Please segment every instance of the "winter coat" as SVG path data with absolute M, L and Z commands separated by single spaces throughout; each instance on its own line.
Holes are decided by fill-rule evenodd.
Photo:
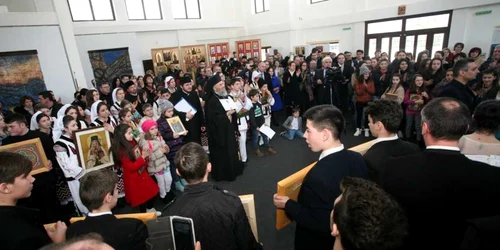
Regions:
M 167 146 L 165 142 L 161 136 L 157 136 L 152 140 L 146 140 L 143 135 L 139 141 L 139 145 L 142 150 L 148 149 L 151 150 L 151 155 L 149 156 L 148 167 L 148 171 L 151 176 L 154 173 L 161 172 L 171 165 L 170 164 L 165 155 L 162 149 Z
M 364 103 L 368 103 L 372 100 L 372 96 L 375 92 L 375 88 L 374 84 L 372 80 L 368 80 L 367 84 L 363 83 L 359 83 L 358 81 L 355 82 L 354 87 L 356 102 Z
M 167 119 L 163 113 L 157 121 L 159 131 L 162 137 L 170 149 L 169 153 L 166 155 L 169 160 L 172 160 L 175 156 L 176 153 L 183 145 L 184 144 L 182 136 L 178 138 L 174 138 L 172 129 L 170 127 L 166 119 Z
M 125 194 L 126 201 L 133 207 L 136 207 L 146 202 L 158 194 L 159 190 L 158 186 L 149 175 L 147 169 L 148 165 L 145 159 L 141 157 L 141 149 L 137 145 L 135 141 L 130 142 L 136 153 L 136 160 L 134 161 L 128 157 L 128 155 L 124 152 L 120 152 L 120 160 L 123 171 L 123 175 Z

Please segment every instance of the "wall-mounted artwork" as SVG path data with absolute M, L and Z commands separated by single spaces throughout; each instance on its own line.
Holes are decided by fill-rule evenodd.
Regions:
M 190 72 L 196 72 L 196 70 L 201 60 L 206 61 L 207 61 L 207 57 L 206 46 L 204 45 L 192 45 L 190 46 L 185 46 L 181 47 L 182 59 L 183 62 L 182 65 L 183 70 L 187 73 Z
M 256 57 L 260 59 L 261 53 L 261 47 L 260 40 L 256 40 L 236 41 L 236 43 L 237 53 L 241 60 L 242 55 L 246 55 L 248 59 L 252 57 Z
M 229 44 L 227 43 L 217 43 L 215 44 L 209 44 L 207 45 L 210 50 L 210 63 L 211 65 L 215 63 L 216 60 L 220 60 L 222 58 L 229 58 Z
M 81 167 L 88 171 L 92 171 L 107 167 L 114 165 L 112 154 L 109 153 L 109 149 L 111 146 L 111 142 L 109 132 L 103 127 L 98 127 L 94 128 L 90 128 L 81 130 L 74 132 L 74 137 L 76 138 L 76 142 L 78 158 Z
M 46 88 L 36 49 L 28 51 L 0 52 L 0 99 L 4 102 L 5 108 L 10 108 L 19 105 L 19 101 L 22 96 L 27 95 L 33 97 L 37 102 L 38 93 L 47 89 Z
M 88 51 L 89 57 L 93 71 L 96 82 L 98 84 L 109 81 L 115 77 L 119 77 L 124 74 L 133 74 L 128 48 L 115 48 L 117 49 L 96 50 L 92 51 Z
M 305 55 L 305 47 L 303 46 L 299 46 L 295 47 L 295 55 Z
M 180 52 L 178 47 L 171 47 L 169 48 L 161 48 L 153 49 L 151 50 L 155 74 L 162 74 L 167 72 L 170 65 L 174 64 L 177 69 L 180 69 L 180 60 L 181 62 Z
M 48 161 L 42 145 L 40 140 L 41 139 L 38 138 L 34 139 L 28 140 L 0 147 L 0 152 L 10 152 L 20 154 L 24 156 L 32 162 L 33 168 L 30 174 L 33 175 L 49 171 L 47 167 L 48 167 Z

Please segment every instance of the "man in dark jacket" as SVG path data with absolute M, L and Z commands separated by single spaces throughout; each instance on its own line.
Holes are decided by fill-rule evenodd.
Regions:
M 46 105 L 49 109 L 51 116 L 52 117 L 56 117 L 57 119 L 57 113 L 59 110 L 63 105 L 57 102 L 54 98 L 51 92 L 52 91 L 43 91 L 38 94 L 38 99 L 39 103 L 42 103 Z
M 380 177 L 384 171 L 387 160 L 392 157 L 408 155 L 420 152 L 419 147 L 415 144 L 401 140 L 397 135 L 398 130 L 403 116 L 403 111 L 401 105 L 394 101 L 386 100 L 377 100 L 369 104 L 365 111 L 369 121 L 368 125 L 373 136 L 377 138 L 374 143 L 370 148 L 363 156 L 368 168 L 369 179 L 380 185 Z
M 474 60 L 475 59 L 463 59 L 456 62 L 453 67 L 453 73 L 454 79 L 450 83 L 443 87 L 441 93 L 440 91 L 439 97 L 450 97 L 462 102 L 466 105 L 471 113 L 473 113 L 478 103 L 478 99 L 471 89 L 467 85 L 468 82 L 475 79 L 477 74 L 479 73 L 478 68 Z
M 279 209 L 284 209 L 288 217 L 297 223 L 295 235 L 295 250 L 329 250 L 333 249 L 335 238 L 331 236 L 330 215 L 337 197 L 341 194 L 340 183 L 345 176 L 367 178 L 367 169 L 362 157 L 359 153 L 345 149 L 340 140 L 340 135 L 345 127 L 345 121 L 340 110 L 332 105 L 321 105 L 310 108 L 303 117 L 306 121 L 306 131 L 303 135 L 312 151 L 317 152 L 322 151 L 319 159 L 315 166 L 306 174 L 299 192 L 297 201 L 292 200 L 285 196 L 274 195 L 274 204 Z
M 427 147 L 423 152 L 397 158 L 387 161 L 385 172 L 382 178 L 382 188 L 397 199 L 406 211 L 409 224 L 409 239 L 404 249 L 458 249 L 466 231 L 468 220 L 498 215 L 500 210 L 500 186 L 497 182 L 500 178 L 500 169 L 480 162 L 470 160 L 466 156 L 461 154 L 457 144 L 459 140 L 467 130 L 471 121 L 470 113 L 463 103 L 451 98 L 437 98 L 428 103 L 421 112 L 422 118 L 422 134 Z
M 193 143 L 188 143 L 181 148 L 178 152 L 175 159 L 175 164 L 177 168 L 177 173 L 185 179 L 188 183 L 183 194 L 166 207 L 162 214 L 166 216 L 179 216 L 192 218 L 194 223 L 196 239 L 201 242 L 202 250 L 239 249 L 243 250 L 258 249 L 262 249 L 262 245 L 257 242 L 251 228 L 242 203 L 237 194 L 220 189 L 208 181 L 208 175 L 211 170 L 211 165 L 208 160 L 208 156 L 200 144 Z
M 193 110 L 187 113 L 175 110 L 175 114 L 179 116 L 184 126 L 189 132 L 184 138 L 184 142 L 195 142 L 201 144 L 201 130 L 204 129 L 204 119 L 200 101 L 198 94 L 193 89 L 193 83 L 190 77 L 186 76 L 180 79 L 180 88 L 170 96 L 172 97 L 169 100 L 175 105 L 183 98 L 192 106 Z

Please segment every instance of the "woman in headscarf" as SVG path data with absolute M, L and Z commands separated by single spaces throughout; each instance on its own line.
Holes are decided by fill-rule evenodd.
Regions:
M 121 110 L 121 103 L 124 99 L 125 97 L 125 93 L 123 89 L 121 88 L 117 88 L 113 90 L 112 95 L 113 103 L 110 107 L 110 109 L 111 113 L 116 120 L 118 120 L 119 111 Z M 94 122 L 92 118 L 90 122 Z

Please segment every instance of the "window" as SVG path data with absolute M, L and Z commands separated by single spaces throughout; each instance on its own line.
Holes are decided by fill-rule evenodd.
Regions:
M 310 0 L 310 3 L 313 4 L 321 2 L 329 1 L 327 0 Z
M 374 34 L 385 33 L 402 31 L 402 23 L 404 22 L 400 19 L 401 20 L 397 20 L 380 22 L 369 23 L 368 26 L 368 30 L 367 34 Z
M 255 14 L 256 14 L 264 12 L 269 11 L 269 0 L 254 0 L 255 6 Z
M 127 12 L 129 20 L 155 20 L 162 19 L 159 0 L 126 0 Z
M 68 2 L 73 21 L 104 21 L 115 20 L 114 12 L 112 7 L 111 0 L 68 0 Z
M 172 6 L 172 11 L 174 19 L 201 19 L 201 14 L 200 9 L 199 0 L 171 0 Z
M 412 18 L 406 20 L 406 26 L 405 30 L 409 31 L 414 30 L 418 30 L 435 28 L 439 28 L 448 27 L 449 23 L 450 14 L 442 14 L 440 15 L 426 16 L 422 17 Z

